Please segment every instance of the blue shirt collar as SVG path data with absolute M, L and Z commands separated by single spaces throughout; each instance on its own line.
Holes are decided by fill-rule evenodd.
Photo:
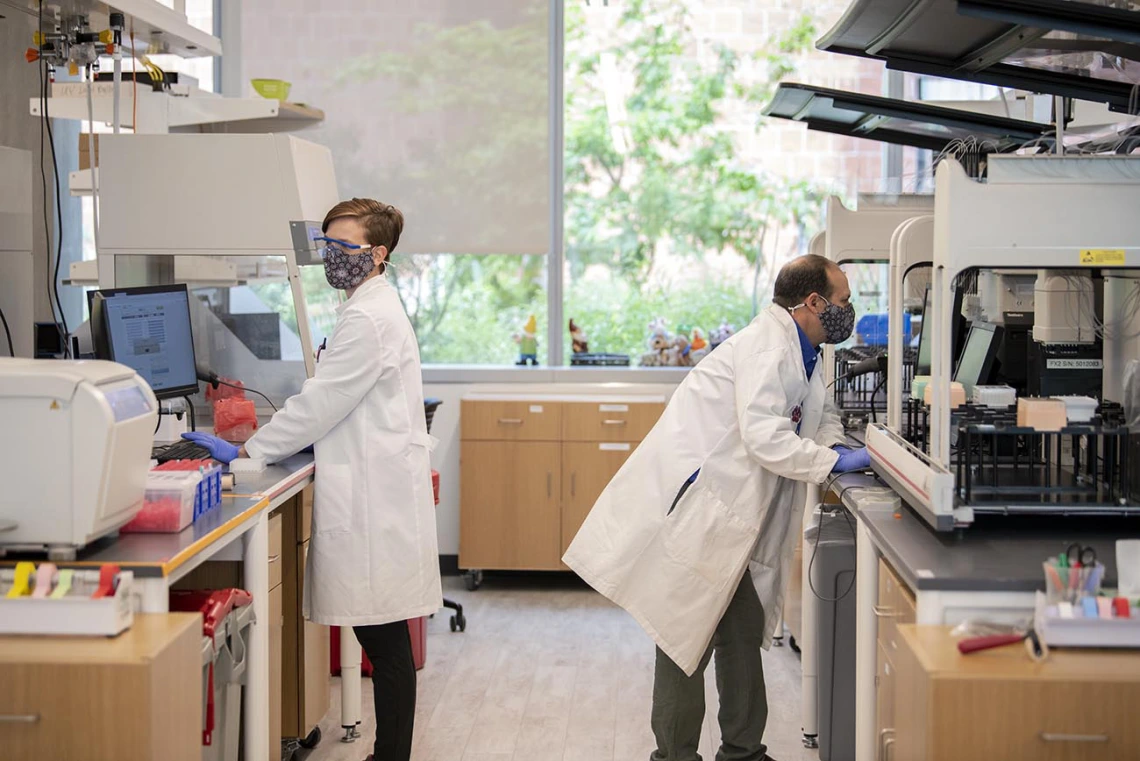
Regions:
M 818 359 L 818 349 L 813 345 L 797 322 L 796 326 L 800 341 L 806 375 L 810 381 Z

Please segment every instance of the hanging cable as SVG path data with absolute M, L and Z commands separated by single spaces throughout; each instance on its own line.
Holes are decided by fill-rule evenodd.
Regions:
M 2 309 L 0 309 L 0 323 L 2 323 L 6 336 L 10 355 L 14 358 L 15 357 L 14 344 L 8 321 Z
M 52 228 L 50 217 L 49 185 L 45 168 L 47 146 L 44 135 L 50 136 L 50 123 L 48 107 L 48 61 L 41 55 L 40 59 L 39 96 L 41 110 L 40 131 L 40 167 L 42 194 L 42 206 L 45 237 L 45 245 L 48 261 L 46 282 L 49 307 L 53 321 L 58 331 L 64 332 L 66 344 L 66 330 L 62 321 L 62 306 L 59 302 L 57 289 L 52 286 Z M 43 17 L 43 4 L 41 0 L 38 10 L 38 30 L 42 39 L 44 34 Z M 52 152 L 53 164 L 55 159 L 53 146 Z

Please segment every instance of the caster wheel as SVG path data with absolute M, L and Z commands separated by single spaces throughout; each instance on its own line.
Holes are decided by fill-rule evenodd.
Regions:
M 451 632 L 465 632 L 466 628 L 466 618 L 462 615 L 453 615 L 450 620 Z
M 789 646 L 795 653 L 800 654 L 801 650 L 794 636 L 789 637 Z
M 468 591 L 476 591 L 481 585 L 483 581 L 483 571 L 471 570 L 464 575 L 465 586 Z
M 311 750 L 317 747 L 321 741 L 322 735 L 319 727 L 315 727 L 304 739 L 299 741 L 300 747 Z

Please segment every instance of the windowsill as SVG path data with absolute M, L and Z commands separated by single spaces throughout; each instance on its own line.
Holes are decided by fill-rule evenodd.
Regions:
M 690 368 L 589 367 L 528 367 L 484 365 L 425 365 L 422 370 L 424 383 L 448 384 L 499 383 L 537 384 L 552 383 L 628 383 L 677 385 L 685 378 Z

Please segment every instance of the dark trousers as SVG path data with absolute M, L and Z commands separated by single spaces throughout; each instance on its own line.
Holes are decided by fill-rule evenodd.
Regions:
M 353 627 L 356 636 L 373 667 L 372 677 L 377 727 L 373 753 L 376 761 L 410 761 L 412 746 L 416 697 L 416 675 L 408 625 L 405 620 L 386 624 Z
M 768 711 L 761 655 L 765 615 L 749 573 L 745 572 L 736 592 L 715 631 L 712 642 L 695 673 L 690 678 L 661 650 L 657 648 L 651 722 L 658 748 L 651 756 L 651 761 L 701 761 L 697 751 L 706 710 L 703 674 L 715 652 L 716 685 L 720 703 L 718 716 L 722 737 L 721 746 L 716 754 L 716 761 L 761 761 L 766 758 L 766 747 L 763 740 Z

